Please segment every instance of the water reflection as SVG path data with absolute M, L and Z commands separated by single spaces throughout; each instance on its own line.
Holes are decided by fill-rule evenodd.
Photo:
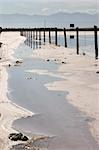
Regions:
M 24 45 L 26 45 L 33 49 L 40 49 L 42 44 L 41 38 L 40 40 L 38 40 L 34 39 L 32 35 L 30 36 L 31 35 L 27 36 L 27 37 L 24 43 L 26 44 Z

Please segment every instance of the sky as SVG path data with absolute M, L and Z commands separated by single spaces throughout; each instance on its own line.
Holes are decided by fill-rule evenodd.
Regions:
M 99 14 L 99 4 L 98 0 L 0 0 L 0 14 L 14 14 L 18 13 L 21 14 L 31 14 L 29 15 L 38 14 L 47 15 L 52 14 L 58 12 L 71 12 L 69 13 L 78 12 L 87 12 L 93 14 L 93 13 L 97 13 L 98 12 Z

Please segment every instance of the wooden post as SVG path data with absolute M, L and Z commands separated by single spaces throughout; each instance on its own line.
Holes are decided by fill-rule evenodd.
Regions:
M 39 40 L 41 40 L 41 31 L 39 29 Z
M 23 36 L 23 31 L 20 31 L 20 35 Z
M 98 41 L 97 30 L 97 26 L 94 26 L 94 31 L 95 43 L 95 59 L 98 59 Z
M 29 43 L 29 47 L 30 45 L 30 30 L 29 33 L 29 42 L 28 40 Z
M 2 31 L 2 27 L 0 27 L 0 35 Z
M 66 29 L 64 27 L 64 35 L 65 47 L 67 47 L 67 38 L 66 33 Z
M 76 31 L 76 41 L 77 51 L 77 55 L 79 55 L 79 28 L 77 26 Z
M 28 31 L 26 31 L 26 36 L 28 39 Z
M 24 31 L 24 35 L 26 38 L 26 31 Z
M 28 30 L 26 35 L 27 39 L 27 46 L 28 44 L 28 40 L 29 42 L 28 37 Z
M 49 42 L 51 45 L 51 32 L 49 27 Z
M 45 42 L 45 28 L 44 30 L 44 44 Z
M 55 45 L 57 45 L 57 28 L 55 28 Z
M 31 32 L 31 40 L 32 38 L 32 30 Z
M 36 40 L 38 40 L 38 33 L 36 29 Z
M 33 31 L 33 40 L 34 38 L 34 29 Z
M 36 39 L 36 30 L 34 30 L 34 39 Z
M 25 38 L 25 32 L 24 30 L 23 35 Z

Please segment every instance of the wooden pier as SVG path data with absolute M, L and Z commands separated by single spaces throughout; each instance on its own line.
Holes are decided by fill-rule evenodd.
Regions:
M 50 44 L 52 43 L 51 34 L 52 33 L 54 32 L 55 34 L 55 44 L 57 47 L 58 43 L 58 33 L 60 32 L 62 33 L 63 31 L 64 39 L 64 46 L 67 47 L 68 47 L 67 38 L 67 32 L 76 32 L 76 48 L 77 52 L 76 50 L 77 55 L 79 55 L 80 44 L 79 39 L 79 32 L 90 32 L 90 31 L 94 32 L 94 43 L 95 47 L 94 45 L 95 51 L 95 58 L 98 59 L 98 34 L 99 28 L 96 26 L 92 27 L 94 28 L 72 28 L 68 29 L 64 28 L 63 29 L 61 28 L 55 28 L 57 27 L 53 28 L 1 28 L 0 26 L 0 33 L 3 32 L 20 32 L 21 36 L 25 36 L 30 38 L 32 39 L 33 37 L 33 39 L 41 41 L 43 38 L 44 43 L 46 42 L 46 35 L 47 33 L 47 37 L 50 39 L 48 40 Z M 43 33 L 43 37 L 42 36 Z

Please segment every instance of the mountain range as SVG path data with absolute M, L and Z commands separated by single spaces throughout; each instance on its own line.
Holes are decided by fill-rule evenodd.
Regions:
M 0 26 L 3 27 L 69 27 L 70 24 L 75 24 L 75 26 L 82 27 L 91 27 L 95 25 L 99 26 L 99 13 L 94 14 L 82 13 L 70 13 L 61 12 L 57 13 L 49 15 L 35 15 L 19 14 L 0 14 Z

